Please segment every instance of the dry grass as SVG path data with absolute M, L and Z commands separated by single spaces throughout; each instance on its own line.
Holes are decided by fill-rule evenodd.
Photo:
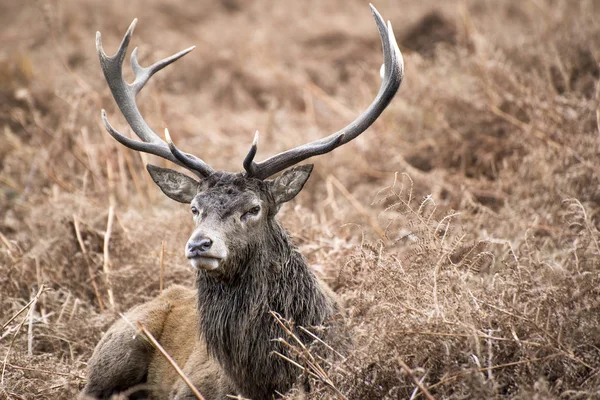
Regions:
M 406 60 L 406 79 L 396 99 L 369 133 L 329 156 L 317 159 L 315 173 L 303 193 L 280 215 L 315 270 L 326 278 L 345 303 L 347 334 L 328 344 L 341 353 L 320 361 L 308 398 L 390 399 L 401 398 L 445 398 L 600 398 L 600 169 L 599 165 L 600 105 L 600 45 L 599 2 L 591 0 L 463 1 L 439 3 L 429 0 L 411 3 L 387 1 L 374 4 L 393 24 Z M 259 158 L 337 130 L 368 104 L 379 84 L 378 69 L 381 58 L 376 30 L 364 1 L 282 2 L 224 0 L 191 6 L 183 2 L 49 1 L 0 3 L 0 217 L 0 357 L 3 372 L 0 399 L 60 399 L 73 397 L 84 382 L 85 364 L 102 333 L 122 311 L 157 294 L 163 285 L 194 282 L 182 252 L 190 224 L 186 208 L 170 202 L 152 185 L 142 165 L 150 158 L 119 147 L 102 129 L 98 110 L 106 108 L 115 127 L 124 128 L 101 74 L 94 48 L 94 32 L 101 29 L 106 50 L 112 52 L 134 16 L 140 19 L 134 41 L 145 65 L 195 43 L 197 50 L 159 74 L 138 99 L 143 113 L 157 132 L 168 126 L 180 148 L 198 153 L 215 168 L 238 171 L 256 128 L 262 133 Z

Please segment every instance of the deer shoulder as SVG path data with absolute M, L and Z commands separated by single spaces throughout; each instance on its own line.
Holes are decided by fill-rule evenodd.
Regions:
M 169 321 L 173 319 L 173 313 L 180 314 L 182 309 L 193 310 L 194 306 L 195 291 L 181 286 L 173 286 L 151 301 L 134 307 L 126 313 L 124 317 L 117 320 L 104 335 L 96 347 L 92 356 L 88 363 L 88 381 L 83 394 L 88 397 L 99 398 L 109 398 L 113 393 L 117 393 L 147 382 L 147 376 L 155 355 L 153 347 L 137 332 L 136 323 L 141 322 L 156 338 L 161 338 Z M 193 317 L 197 318 L 193 312 Z

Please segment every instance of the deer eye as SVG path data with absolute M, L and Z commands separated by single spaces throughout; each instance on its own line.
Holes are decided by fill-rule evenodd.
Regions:
M 256 206 L 252 208 L 244 213 L 241 218 L 244 219 L 245 219 L 249 216 L 255 216 L 259 214 L 261 208 L 259 207 L 261 206 Z
M 191 209 L 192 214 L 195 216 L 197 216 L 199 212 L 197 208 L 194 206 L 192 206 Z

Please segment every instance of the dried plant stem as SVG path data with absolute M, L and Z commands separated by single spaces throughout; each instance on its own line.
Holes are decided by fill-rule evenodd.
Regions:
M 319 86 L 311 82 L 306 82 L 305 87 L 312 95 L 325 103 L 329 107 L 337 113 L 346 117 L 354 117 L 355 112 L 343 104 L 338 100 L 329 95 Z
M 328 175 L 327 180 L 331 182 L 358 212 L 366 218 L 369 222 L 372 228 L 383 241 L 387 241 L 385 233 L 379 225 L 377 221 L 366 209 L 342 184 L 339 180 L 332 175 Z
M 23 307 L 16 313 L 6 322 L 2 325 L 2 329 L 0 329 L 1 330 L 3 330 L 15 319 L 24 311 L 28 309 L 36 299 L 35 297 L 32 299 Z
M 548 134 L 524 122 L 523 122 L 493 105 L 492 104 L 489 108 L 492 113 L 503 119 L 511 124 L 516 127 L 520 129 L 525 133 L 532 132 L 534 136 L 541 140 L 545 142 L 556 150 L 560 151 L 563 147 L 563 145 L 551 139 Z
M 478 372 L 485 372 L 489 370 L 494 370 L 525 364 L 540 361 L 546 360 L 553 357 L 558 355 L 550 355 L 550 356 L 538 358 L 530 359 L 523 360 L 499 365 L 477 369 Z M 443 379 L 433 385 L 429 386 L 429 390 L 434 388 L 453 381 L 465 375 L 474 372 L 471 370 L 465 371 L 459 373 Z
M 320 338 L 307 329 L 301 326 L 299 326 L 300 331 L 301 330 L 323 345 L 328 349 L 333 352 L 340 357 L 344 359 L 345 359 L 345 357 Z
M 548 342 L 554 344 L 554 348 L 566 357 L 581 364 L 591 370 L 595 370 L 595 368 L 588 363 L 583 360 L 579 358 L 571 351 L 560 343 L 560 341 L 553 336 L 548 330 L 547 327 L 545 328 L 539 325 L 537 322 L 525 317 L 516 314 L 494 305 L 473 297 L 478 303 L 485 305 L 498 311 L 522 320 L 530 324 L 544 334 L 544 336 Z
M 9 177 L 2 174 L 1 176 L 0 174 L 0 183 L 2 183 L 11 188 L 19 193 L 23 193 L 25 189 L 24 188 L 20 186 L 20 184 L 13 180 Z
M 145 335 L 152 345 L 152 346 L 158 350 L 161 354 L 171 365 L 177 373 L 190 389 L 198 400 L 204 400 L 204 397 L 202 395 L 172 358 L 154 337 L 144 326 L 141 322 L 138 321 L 137 324 L 138 329 Z
M 504 341 L 517 342 L 517 339 L 485 335 L 480 335 L 455 333 L 439 332 L 419 331 L 415 331 L 402 330 L 398 331 L 393 331 L 393 333 L 411 335 L 419 335 L 434 336 L 449 337 L 472 338 L 476 337 L 478 338 L 499 341 Z M 539 343 L 529 341 L 519 340 L 518 339 L 518 343 L 539 347 L 544 345 Z
M 92 145 L 89 136 L 89 130 L 87 126 L 83 126 L 80 130 L 81 137 L 83 142 L 82 148 L 88 160 L 88 164 L 89 166 L 88 171 L 92 172 L 92 176 L 96 181 L 100 176 L 99 169 L 97 159 L 97 153 L 91 150 L 97 148 Z M 83 166 L 85 164 L 82 162 Z
M 25 322 L 29 319 L 29 315 L 33 309 L 32 305 L 36 303 L 39 297 L 45 290 L 43 284 L 39 289 L 35 296 L 31 299 L 29 303 L 4 325 L 3 328 L 18 315 L 25 309 L 29 309 L 27 314 L 20 323 L 15 333 L 12 338 L 4 358 L 0 380 L 0 387 L 3 392 L 7 391 L 6 390 L 4 380 L 6 368 L 8 362 L 8 358 L 16 337 L 20 331 Z
M 93 289 L 98 302 L 99 307 L 101 312 L 103 312 L 105 307 L 101 298 L 98 286 L 95 279 L 90 260 L 89 259 L 87 251 L 83 242 L 79 227 L 78 218 L 73 214 L 73 220 L 76 236 L 78 243 L 83 255 L 88 268 L 88 272 Z
M 297 367 L 315 378 L 319 378 L 320 377 L 313 372 L 309 370 L 308 370 L 301 365 L 296 362 L 288 357 L 280 353 L 281 352 L 274 351 L 273 353 L 283 359 Z
M 596 100 L 597 104 L 596 115 L 596 123 L 598 132 L 600 135 L 600 79 L 597 83 L 596 92 Z
M 399 356 L 398 358 L 398 362 L 400 365 L 413 381 L 419 389 L 423 394 L 424 397 L 429 400 L 435 400 L 435 399 L 431 394 L 425 385 L 418 379 L 416 377 L 412 371 L 404 362 Z
M 36 272 L 36 279 L 38 287 L 41 287 L 42 283 L 42 268 L 40 264 L 39 259 L 38 257 L 34 257 L 35 268 Z
M 76 298 L 73 304 L 73 306 L 70 313 L 68 321 L 70 322 L 78 311 L 78 307 L 81 301 L 79 300 L 81 299 Z
M 42 7 L 41 2 L 38 6 L 42 12 L 43 20 L 47 26 L 50 36 L 50 42 L 54 50 L 53 54 L 59 61 L 62 66 L 82 89 L 86 93 L 95 93 L 87 82 L 87 80 L 82 78 L 70 67 L 65 54 L 64 48 L 57 37 L 54 18 L 50 15 L 47 9 Z
M 492 366 L 493 358 L 493 339 L 487 339 L 488 349 L 488 368 L 487 372 L 488 380 L 492 380 L 493 378 L 492 370 L 493 370 Z M 490 328 L 488 331 L 488 336 L 491 337 L 492 330 Z
M 107 288 L 108 297 L 111 310 L 114 310 L 115 308 L 114 294 L 110 278 L 110 271 L 109 244 L 111 236 L 112 229 L 114 217 L 114 207 L 111 205 L 109 208 L 107 225 L 106 234 L 104 235 L 103 254 L 103 271 Z
M 131 155 L 132 151 L 128 149 L 122 149 L 120 145 L 118 152 L 122 152 L 123 156 L 124 156 L 125 164 L 135 188 L 137 194 L 135 198 L 140 200 L 143 205 L 147 205 L 148 194 L 143 190 L 143 186 L 139 179 L 138 174 L 136 168 L 133 164 L 134 160 L 133 162 Z
M 287 334 L 301 347 L 299 349 L 290 344 L 282 338 L 278 339 L 279 342 L 283 344 L 295 353 L 309 368 L 305 368 L 282 354 L 275 352 L 277 355 L 296 366 L 310 375 L 322 382 L 335 392 L 336 396 L 341 400 L 345 400 L 346 398 L 339 390 L 330 379 L 327 374 L 315 359 L 309 350 L 289 327 L 289 322 L 284 320 L 280 315 L 270 310 L 270 313 L 285 332 Z
M 64 373 L 56 371 L 53 371 L 35 368 L 26 367 L 7 363 L 6 365 L 11 368 L 18 370 L 28 371 L 41 373 L 45 374 L 76 378 L 82 380 L 82 381 L 86 380 L 86 378 L 80 375 L 79 375 L 72 373 Z
M 28 313 L 29 318 L 28 331 L 27 352 L 28 356 L 32 356 L 33 354 L 33 334 L 34 316 L 34 312 L 31 310 L 35 310 L 36 304 L 37 304 L 38 296 L 34 296 L 32 304 L 31 302 L 30 310 Z
M 67 307 L 70 301 L 72 294 L 71 296 L 71 292 L 67 292 L 67 296 L 64 302 L 63 303 L 58 316 L 55 322 L 56 325 L 59 325 L 61 322 Z
M 6 247 L 9 251 L 11 251 L 13 250 L 13 246 L 6 237 L 6 236 L 3 235 L 1 231 L 0 234 L 0 240 Z
M 416 385 L 411 394 L 411 396 L 409 400 L 413 400 L 421 393 L 419 387 L 419 385 Z M 424 373 L 423 376 L 419 379 L 419 383 L 422 384 L 422 383 L 425 379 L 426 375 Z
M 69 193 L 74 193 L 78 190 L 75 187 L 68 183 L 62 180 L 57 176 L 55 171 L 52 167 L 48 166 L 44 166 L 43 165 L 42 170 L 50 180 L 51 180 L 59 186 L 64 190 Z
M 228 395 L 230 394 L 226 395 L 226 398 L 237 400 L 252 400 L 247 398 L 246 398 L 239 395 L 233 396 L 235 395 Z

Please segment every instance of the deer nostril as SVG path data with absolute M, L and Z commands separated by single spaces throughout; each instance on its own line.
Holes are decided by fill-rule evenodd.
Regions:
M 211 248 L 212 244 L 212 240 L 208 238 L 204 238 L 197 244 L 198 248 L 202 251 L 207 251 Z
M 211 239 L 206 237 L 199 240 L 189 241 L 188 243 L 188 247 L 187 251 L 188 257 L 194 257 L 199 256 L 208 251 L 209 251 L 213 243 Z

